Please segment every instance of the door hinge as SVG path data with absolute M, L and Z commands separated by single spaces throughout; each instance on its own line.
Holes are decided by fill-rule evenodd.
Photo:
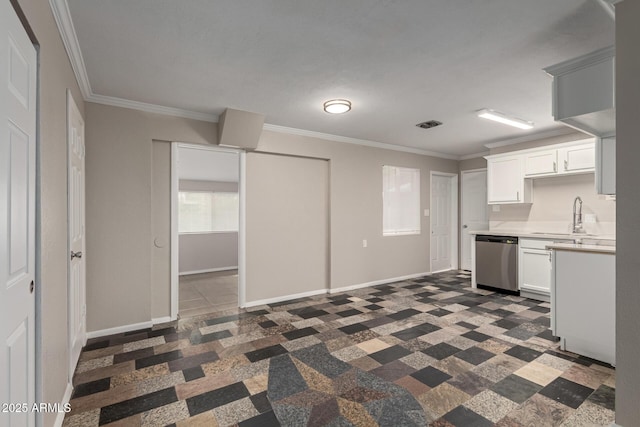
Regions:
M 29 287 L 30 293 L 33 293 L 35 288 L 35 284 L 33 280 L 32 280 Z

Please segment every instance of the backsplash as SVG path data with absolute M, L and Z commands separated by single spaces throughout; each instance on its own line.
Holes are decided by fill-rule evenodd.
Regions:
M 500 212 L 494 212 L 491 206 L 489 216 L 491 230 L 538 231 L 554 233 L 566 233 L 571 231 L 573 206 L 573 202 L 576 196 L 580 196 L 583 201 L 582 211 L 583 215 L 583 225 L 586 232 L 591 234 L 615 236 L 615 229 L 616 201 L 606 200 L 605 196 L 597 194 L 595 190 L 594 174 L 587 174 L 559 177 L 538 178 L 533 181 L 533 203 L 529 205 L 499 205 Z M 585 214 L 596 214 L 596 223 L 588 223 L 585 219 Z

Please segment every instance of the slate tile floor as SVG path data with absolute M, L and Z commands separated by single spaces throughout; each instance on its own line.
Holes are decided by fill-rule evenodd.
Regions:
M 414 413 L 402 425 L 463 426 L 563 426 L 610 425 L 614 419 L 615 372 L 610 366 L 561 350 L 549 330 L 549 304 L 470 288 L 469 273 L 455 271 L 333 295 L 307 298 L 243 310 L 220 312 L 147 329 L 90 340 L 84 349 L 74 378 L 75 390 L 64 426 L 256 426 L 299 425 L 302 419 L 310 425 L 398 425 L 390 409 Z M 289 383 L 300 388 L 300 393 L 287 389 Z M 394 401 L 393 406 L 383 406 L 384 401 Z M 290 376 L 298 381 L 282 381 Z

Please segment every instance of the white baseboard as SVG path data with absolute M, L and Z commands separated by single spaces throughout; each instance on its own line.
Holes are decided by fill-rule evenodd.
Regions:
M 305 297 L 318 295 L 327 293 L 327 289 L 321 289 L 312 291 L 295 294 L 293 294 L 277 297 L 272 298 L 253 301 L 245 303 L 244 308 L 252 307 L 262 305 L 274 303 L 301 298 Z
M 163 317 L 157 318 L 153 318 L 152 321 L 153 325 L 170 322 L 176 319 L 172 319 L 171 316 L 165 316 Z
M 201 274 L 215 272 L 223 271 L 234 270 L 238 269 L 238 266 L 226 266 L 228 267 L 223 267 L 210 269 L 196 270 L 183 272 L 179 272 L 179 276 L 192 275 L 197 274 Z
M 65 404 L 69 403 L 73 390 L 73 386 L 71 383 L 67 383 L 66 389 L 61 402 L 61 406 L 64 407 Z M 54 422 L 54 427 L 61 427 L 63 424 L 64 418 L 66 414 L 65 412 L 58 412 L 58 413 Z
M 336 288 L 329 289 L 328 293 L 332 294 L 337 293 L 349 291 L 357 289 L 363 288 L 395 282 L 405 280 L 411 279 L 424 276 L 432 274 L 428 272 L 414 274 L 403 276 L 373 281 L 344 287 Z
M 147 321 L 134 324 L 125 325 L 96 331 L 92 331 L 87 333 L 87 337 L 88 339 L 112 335 L 136 330 L 149 328 L 153 326 L 153 321 Z

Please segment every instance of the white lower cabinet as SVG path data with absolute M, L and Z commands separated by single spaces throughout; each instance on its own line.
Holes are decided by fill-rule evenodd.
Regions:
M 520 239 L 519 244 L 519 258 L 518 262 L 519 284 L 521 295 L 545 301 L 550 301 L 551 273 L 551 252 L 545 249 L 546 245 L 550 243 L 549 241 L 533 239 Z
M 615 254 L 554 250 L 553 257 L 554 272 L 552 278 L 551 323 L 553 335 L 561 338 L 561 349 L 569 351 L 615 365 L 616 335 L 616 283 Z

